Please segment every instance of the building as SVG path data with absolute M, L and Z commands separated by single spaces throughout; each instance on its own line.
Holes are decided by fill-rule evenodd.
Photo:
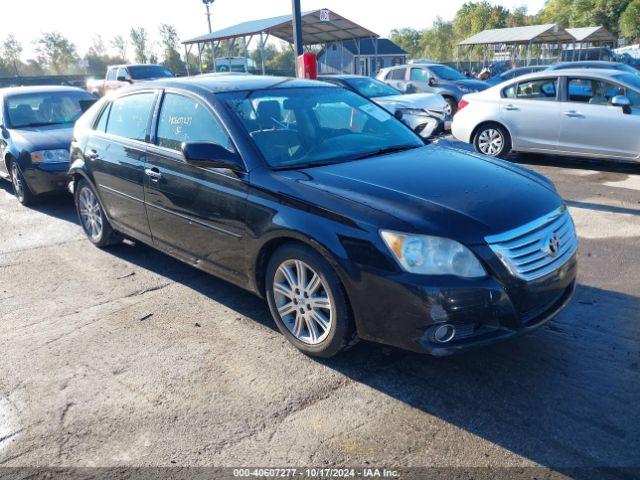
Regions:
M 330 74 L 334 73 L 355 74 L 369 76 L 375 76 L 380 69 L 392 66 L 406 64 L 409 54 L 389 39 L 363 38 L 356 40 L 350 40 L 338 42 L 332 42 L 326 45 L 318 54 L 318 69 L 321 74 Z

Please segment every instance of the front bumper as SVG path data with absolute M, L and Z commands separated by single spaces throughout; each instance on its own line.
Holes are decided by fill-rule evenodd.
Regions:
M 22 170 L 23 175 L 30 190 L 34 195 L 39 195 L 52 192 L 66 191 L 68 180 L 67 174 L 69 166 L 69 162 L 64 163 L 58 163 L 30 164 Z
M 577 270 L 577 260 L 575 255 L 557 270 L 542 278 L 532 282 L 523 282 L 512 277 L 508 282 L 503 280 L 509 277 L 502 275 L 476 280 L 467 280 L 450 277 L 425 277 L 403 273 L 388 278 L 373 273 L 361 272 L 360 280 L 350 294 L 359 334 L 362 338 L 436 356 L 444 356 L 485 346 L 531 332 L 557 315 L 570 301 L 575 289 Z M 436 327 L 444 324 L 455 326 L 456 334 L 452 340 L 446 343 L 439 343 L 434 339 L 433 332 Z

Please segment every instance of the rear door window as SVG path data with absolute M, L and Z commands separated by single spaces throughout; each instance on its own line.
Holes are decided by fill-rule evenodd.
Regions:
M 555 101 L 557 97 L 557 87 L 558 81 L 557 77 L 552 79 L 537 79 L 518 83 L 515 93 L 515 98 L 526 100 L 551 101 Z
M 405 73 L 406 69 L 404 68 L 399 68 L 391 71 L 387 76 L 387 80 L 404 80 L 405 78 Z
M 116 72 L 117 74 L 117 69 L 115 68 L 110 68 L 107 72 L 106 80 L 111 81 L 115 81 L 117 77 Z
M 146 92 L 144 93 L 134 94 L 121 97 L 113 101 L 111 107 L 106 129 L 107 133 L 113 135 L 134 140 L 142 141 L 146 140 L 149 121 L 154 106 L 156 94 L 153 92 Z

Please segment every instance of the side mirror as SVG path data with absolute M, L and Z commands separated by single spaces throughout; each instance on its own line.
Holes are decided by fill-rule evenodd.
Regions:
M 611 103 L 612 106 L 621 107 L 624 114 L 631 114 L 632 106 L 629 98 L 624 95 L 617 95 L 612 98 Z
M 228 149 L 218 144 L 211 142 L 183 142 L 181 149 L 187 163 L 198 167 L 207 168 L 223 168 L 235 171 L 244 171 L 239 155 L 235 152 Z
M 415 84 L 411 82 L 407 82 L 405 85 L 404 89 L 404 93 L 410 94 L 412 93 L 416 93 L 417 90 Z
M 117 79 L 118 82 L 126 82 L 130 83 L 132 82 L 131 79 L 124 76 L 118 76 Z
M 430 77 L 428 81 L 429 86 L 433 87 L 437 85 L 438 83 L 437 79 L 434 77 Z

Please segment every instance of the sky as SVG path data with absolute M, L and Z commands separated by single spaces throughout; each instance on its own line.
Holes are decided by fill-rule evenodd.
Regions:
M 8 33 L 13 33 L 23 45 L 25 57 L 33 55 L 34 49 L 33 41 L 46 31 L 58 31 L 68 37 L 77 47 L 82 56 L 91 44 L 93 35 L 100 33 L 108 46 L 108 40 L 118 34 L 128 37 L 129 29 L 134 26 L 144 26 L 154 40 L 158 40 L 157 28 L 160 23 L 169 23 L 175 26 L 183 40 L 197 36 L 207 32 L 205 9 L 201 0 L 20 0 L 3 7 L 3 28 L 0 32 L 0 42 Z M 466 0 L 301 0 L 303 11 L 328 8 L 383 36 L 388 36 L 393 28 L 411 27 L 421 29 L 429 27 L 438 15 L 449 21 Z M 215 0 L 212 9 L 212 21 L 214 30 L 245 21 L 284 15 L 291 12 L 291 0 Z M 545 0 L 489 0 L 510 9 L 527 4 L 530 13 L 535 13 L 543 7 Z

